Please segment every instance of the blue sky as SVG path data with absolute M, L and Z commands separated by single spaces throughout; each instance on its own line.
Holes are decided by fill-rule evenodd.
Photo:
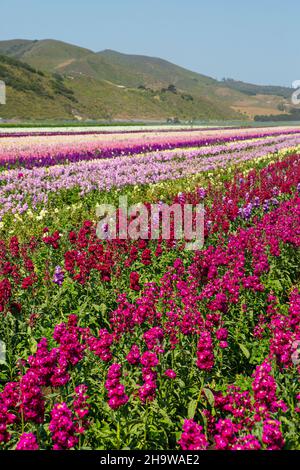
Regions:
M 290 85 L 292 81 L 300 79 L 299 35 L 300 5 L 296 0 L 249 0 L 244 2 L 236 0 L 78 0 L 9 0 L 0 4 L 0 36 L 1 40 L 16 38 L 34 39 L 53 38 L 76 44 L 97 51 L 105 49 L 113 49 L 123 52 L 149 55 L 163 58 L 198 72 L 218 78 L 230 77 L 256 83 Z

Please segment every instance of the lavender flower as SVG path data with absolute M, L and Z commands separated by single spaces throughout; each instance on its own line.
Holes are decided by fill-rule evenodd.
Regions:
M 64 274 L 61 267 L 56 265 L 53 278 L 53 282 L 59 286 L 61 286 L 64 280 Z

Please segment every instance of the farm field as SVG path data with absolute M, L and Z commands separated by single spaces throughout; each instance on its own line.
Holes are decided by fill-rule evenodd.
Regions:
M 300 127 L 222 128 L 144 127 L 114 129 L 86 128 L 0 129 L 0 448 L 7 450 L 125 449 L 160 450 L 300 450 L 300 255 Z M 176 220 L 172 218 L 169 238 L 153 238 L 151 213 L 146 229 L 148 236 L 136 239 L 111 235 L 107 224 L 99 225 L 104 235 L 100 238 L 97 207 L 104 204 L 118 207 L 120 197 L 126 197 L 129 206 L 143 204 L 150 212 L 152 203 L 164 206 L 175 204 L 185 211 L 187 206 L 204 205 L 204 245 L 194 250 L 187 249 L 188 237 L 175 238 Z M 128 223 L 136 217 L 128 215 Z

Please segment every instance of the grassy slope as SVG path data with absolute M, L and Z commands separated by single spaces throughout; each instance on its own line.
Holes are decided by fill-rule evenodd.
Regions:
M 94 118 L 146 118 L 163 119 L 170 117 L 208 119 L 238 119 L 247 115 L 251 117 L 257 114 L 279 114 L 278 106 L 286 99 L 282 96 L 269 94 L 276 87 L 267 90 L 269 96 L 249 94 L 249 90 L 259 93 L 260 87 L 245 84 L 244 88 L 240 82 L 219 82 L 209 77 L 188 70 L 161 59 L 149 57 L 123 54 L 108 50 L 96 53 L 86 49 L 54 40 L 29 41 L 21 40 L 0 41 L 0 52 L 16 57 L 38 69 L 63 74 L 69 87 L 74 90 L 78 103 L 72 107 L 70 103 L 56 104 L 52 106 L 51 117 L 56 115 L 61 108 L 71 118 L 73 114 Z M 34 106 L 29 105 L 27 115 L 22 105 L 13 108 L 16 113 L 20 107 L 21 116 L 35 117 L 40 113 L 33 110 Z M 174 84 L 178 91 L 177 95 L 169 92 L 161 93 L 161 88 L 167 88 L 169 84 Z M 5 113 L 1 110 L 3 117 L 13 116 L 9 105 Z M 186 94 L 192 95 L 192 101 L 181 97 Z M 151 90 L 138 90 L 140 84 Z M 11 107 L 15 104 L 13 98 L 10 98 Z M 51 108 L 51 104 L 47 102 L 44 106 Z M 22 99 L 26 105 L 26 94 Z
M 27 42 L 29 41 L 0 41 L 0 52 L 6 53 L 19 58 L 33 66 L 43 70 L 61 73 L 68 77 L 83 78 L 91 77 L 98 80 L 104 80 L 113 84 L 136 88 L 140 85 L 152 88 L 156 91 L 174 82 L 179 89 L 184 93 L 191 91 L 194 98 L 193 102 L 188 103 L 176 96 L 153 96 L 141 91 L 125 93 L 123 91 L 105 87 L 102 83 L 89 83 L 95 93 L 93 101 L 81 94 L 81 99 L 85 105 L 90 100 L 95 111 L 94 101 L 98 103 L 104 87 L 111 96 L 104 96 L 99 113 L 104 108 L 109 107 L 108 114 L 121 119 L 125 114 L 129 117 L 143 117 L 162 118 L 175 116 L 192 118 L 194 117 L 220 119 L 218 118 L 237 119 L 242 116 L 231 107 L 231 103 L 224 101 L 214 94 L 214 90 L 206 90 L 206 86 L 217 84 L 215 80 L 189 71 L 160 59 L 126 55 L 107 51 L 98 54 L 91 51 L 58 41 L 48 40 Z M 135 109 L 142 109 L 143 115 L 133 114 Z M 119 105 L 120 101 L 128 106 L 127 112 Z M 98 113 L 96 117 L 104 117 Z M 131 100 L 137 101 L 131 105 Z M 75 89 L 80 88 L 77 83 Z M 86 93 L 91 94 L 91 89 Z
M 209 119 L 236 118 L 237 114 L 229 110 L 215 104 L 204 98 L 196 97 L 191 100 L 186 99 L 185 96 L 179 93 L 175 94 L 170 92 L 152 92 L 148 90 L 140 90 L 133 88 L 121 88 L 109 82 L 97 80 L 82 76 L 66 80 L 66 85 L 74 90 L 76 98 L 83 105 L 80 109 L 81 114 L 85 117 L 88 115 L 93 118 L 97 118 L 101 109 L 101 116 L 105 118 L 112 118 L 127 119 L 139 117 L 145 119 L 177 117 L 183 119 Z
M 32 69 L 28 68 L 18 61 L 0 56 L 0 79 L 4 80 L 6 84 L 6 104 L 0 106 L 0 117 L 5 118 L 25 118 L 41 119 L 61 117 L 62 118 L 67 118 L 72 116 L 71 111 L 74 101 L 57 93 L 57 82 L 49 76 L 41 75 Z
M 234 117 L 237 115 L 224 110 L 205 99 L 197 98 L 190 99 L 179 93 L 175 94 L 170 92 L 154 92 L 132 88 L 121 88 L 109 82 L 81 75 L 63 80 L 58 80 L 48 73 L 42 73 L 15 59 L 0 56 L 0 78 L 7 83 L 7 104 L 0 107 L 0 117 L 4 118 L 41 119 L 53 119 L 57 118 L 66 119 L 78 116 L 85 118 L 101 119 L 130 119 L 138 117 L 146 119 L 165 119 L 169 117 L 208 119 Z

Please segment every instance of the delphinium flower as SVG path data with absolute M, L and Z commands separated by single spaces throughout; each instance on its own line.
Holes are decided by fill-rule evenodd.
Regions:
M 16 447 L 16 450 L 25 450 L 34 451 L 39 449 L 39 446 L 36 437 L 33 433 L 23 433 L 20 437 L 19 441 Z
M 108 393 L 108 405 L 114 410 L 119 408 L 127 403 L 129 399 L 125 392 L 125 388 L 123 384 L 121 384 L 120 379 L 122 375 L 121 368 L 121 364 L 115 363 L 110 366 L 108 371 L 107 378 L 105 383 L 105 387 Z
M 53 279 L 53 283 L 58 284 L 56 285 L 61 286 L 64 280 L 64 274 L 62 268 L 60 266 L 56 266 L 54 272 Z
M 68 408 L 67 404 L 63 402 L 59 404 L 55 404 L 51 412 L 51 419 L 49 425 L 49 429 L 51 433 L 53 444 L 53 450 L 61 450 L 73 448 L 78 442 L 78 437 L 76 434 L 76 426 L 73 417 L 72 411 Z
M 209 444 L 201 426 L 191 419 L 185 419 L 182 429 L 182 433 L 180 438 L 178 442 L 182 450 L 205 450 L 208 448 Z

